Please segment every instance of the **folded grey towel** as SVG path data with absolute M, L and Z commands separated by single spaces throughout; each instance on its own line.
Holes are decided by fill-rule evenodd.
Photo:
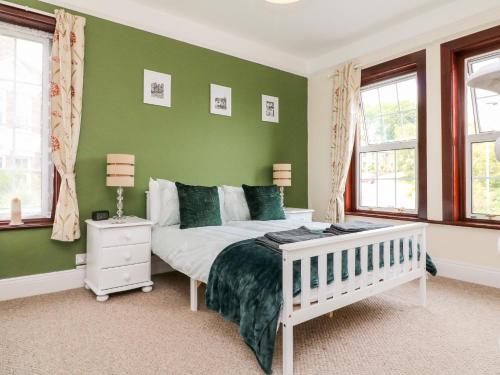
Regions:
M 280 254 L 282 253 L 280 249 L 279 248 L 280 244 L 269 239 L 264 236 L 254 239 L 256 243 L 266 247 L 275 252 Z
M 300 228 L 285 231 L 273 232 L 266 233 L 264 236 L 268 239 L 274 242 L 281 244 L 299 242 L 304 241 L 326 237 L 332 235 L 319 230 L 312 230 L 302 225 Z
M 325 229 L 325 233 L 330 233 L 336 235 L 361 232 L 362 231 L 378 229 L 384 228 L 392 226 L 391 224 L 375 223 L 363 221 L 352 221 L 350 222 L 332 224 L 329 228 Z

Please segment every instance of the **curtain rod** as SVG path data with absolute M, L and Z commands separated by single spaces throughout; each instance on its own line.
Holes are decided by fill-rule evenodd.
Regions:
M 46 12 L 25 6 L 20 5 L 6 1 L 0 0 L 0 4 L 12 7 L 23 10 L 27 12 L 30 12 L 39 14 L 54 18 L 55 18 L 55 15 L 52 13 Z

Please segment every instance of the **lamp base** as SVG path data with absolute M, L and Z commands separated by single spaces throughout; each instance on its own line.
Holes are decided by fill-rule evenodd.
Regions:
M 281 203 L 281 207 L 284 207 L 284 187 L 282 186 L 279 187 L 280 193 Z
M 123 187 L 118 187 L 117 190 L 117 214 L 112 218 L 115 220 L 114 223 L 124 223 L 126 218 L 127 217 L 123 215 Z

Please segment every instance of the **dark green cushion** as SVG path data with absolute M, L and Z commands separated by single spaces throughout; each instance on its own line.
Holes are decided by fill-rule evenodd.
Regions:
M 178 191 L 180 220 L 180 228 L 183 229 L 207 226 L 219 226 L 222 224 L 221 217 L 218 190 L 216 186 L 212 187 L 196 186 L 187 185 L 177 182 L 175 183 Z
M 276 185 L 266 186 L 254 186 L 242 185 L 252 220 L 276 220 L 285 219 L 285 214 L 281 205 L 281 200 L 280 193 Z

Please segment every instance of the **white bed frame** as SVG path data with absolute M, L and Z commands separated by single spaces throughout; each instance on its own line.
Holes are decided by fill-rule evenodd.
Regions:
M 426 223 L 413 223 L 374 230 L 289 244 L 281 245 L 283 268 L 283 301 L 281 319 L 283 342 L 283 374 L 293 375 L 293 326 L 329 313 L 348 305 L 414 280 L 420 279 L 419 298 L 420 303 L 423 307 L 426 302 Z M 394 240 L 394 250 L 399 250 L 399 241 L 403 239 L 403 263 L 399 264 L 396 257 L 394 266 L 379 268 L 380 243 L 384 243 L 384 249 L 390 249 L 390 243 Z M 327 284 L 327 254 L 333 253 L 334 261 L 334 280 L 341 280 L 341 258 L 343 250 L 348 250 L 348 268 L 349 278 L 342 283 L 334 282 L 330 288 Z M 299 304 L 294 304 L 293 289 L 293 263 L 296 259 L 301 261 L 301 291 Z M 313 292 L 310 288 L 310 266 L 312 257 L 318 257 L 319 286 Z M 190 278 L 190 310 L 197 311 L 199 281 Z M 361 248 L 361 275 L 355 277 L 355 248 Z M 368 272 L 368 245 L 373 245 L 373 270 Z M 409 243 L 411 239 L 413 249 L 420 248 L 420 258 L 415 257 L 409 258 Z M 384 265 L 390 264 L 390 251 L 384 251 Z M 149 219 L 149 199 L 147 209 Z

